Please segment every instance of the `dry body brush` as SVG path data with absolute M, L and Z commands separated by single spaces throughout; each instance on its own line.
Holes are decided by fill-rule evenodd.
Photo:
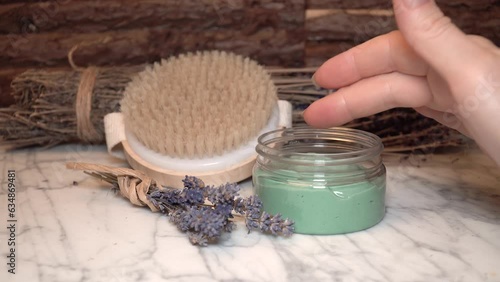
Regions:
M 0 108 L 0 144 L 5 148 L 12 149 L 33 146 L 50 146 L 71 142 L 99 144 L 104 142 L 104 132 L 103 117 L 108 113 L 120 111 L 120 103 L 125 89 L 131 78 L 144 68 L 140 67 L 88 68 L 83 70 L 57 71 L 30 70 L 15 78 L 12 84 L 12 93 L 17 103 L 8 108 Z M 411 109 L 394 109 L 379 114 L 356 120 L 345 126 L 368 131 L 381 137 L 387 152 L 431 152 L 438 148 L 462 146 L 464 142 L 463 136 L 431 119 L 421 116 Z M 267 68 L 277 89 L 279 98 L 290 101 L 294 105 L 293 120 L 295 125 L 304 123 L 300 114 L 310 103 L 330 93 L 326 90 L 315 88 L 310 79 L 314 69 L 289 69 Z
M 277 90 L 268 72 L 254 60 L 233 53 L 220 51 L 204 51 L 184 54 L 161 61 L 145 69 L 132 79 L 124 93 L 121 106 L 125 127 L 139 142 L 152 151 L 175 158 L 199 158 L 219 156 L 232 152 L 256 138 L 263 129 L 272 126 L 272 114 L 277 104 Z

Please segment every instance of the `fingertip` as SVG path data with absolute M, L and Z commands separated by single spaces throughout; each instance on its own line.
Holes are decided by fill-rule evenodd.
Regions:
M 316 73 L 315 72 L 311 78 L 311 81 L 313 85 L 317 88 L 321 88 L 321 87 L 316 81 L 315 77 Z
M 326 89 L 334 89 L 339 88 L 344 86 L 346 82 L 352 80 L 348 76 L 351 72 L 345 68 L 349 68 L 349 65 L 342 62 L 344 53 L 342 53 L 331 58 L 321 65 L 313 75 L 313 81 L 315 85 Z
M 334 88 L 334 84 L 330 83 L 331 77 L 334 77 L 335 70 L 332 61 L 335 57 L 333 57 L 328 60 L 321 65 L 312 76 L 312 80 L 313 84 L 317 87 L 320 87 L 328 89 Z
M 317 105 L 317 102 L 314 102 L 305 109 L 302 113 L 304 120 L 309 126 L 316 127 L 321 127 L 322 121 L 323 120 L 319 119 L 315 109 Z
M 311 115 L 309 114 L 309 110 L 312 105 L 312 104 L 308 106 L 309 107 L 305 109 L 301 114 L 305 122 L 309 125 L 314 127 L 314 121 L 315 120 L 311 119 Z
M 321 128 L 328 128 L 334 126 L 339 126 L 349 121 L 348 119 L 346 120 L 344 111 L 342 111 L 341 106 L 337 101 L 335 94 L 330 94 L 330 95 L 314 102 L 303 112 L 303 116 L 306 123 L 312 127 Z

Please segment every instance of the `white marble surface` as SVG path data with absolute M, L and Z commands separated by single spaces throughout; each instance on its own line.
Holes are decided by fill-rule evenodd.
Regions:
M 387 213 L 383 221 L 371 229 L 346 235 L 326 236 L 293 235 L 290 239 L 276 238 L 255 232 L 247 234 L 243 222 L 239 222 L 237 230 L 218 244 L 203 248 L 195 247 L 163 215 L 151 213 L 147 208 L 132 207 L 130 203 L 108 190 L 106 185 L 78 171 L 65 170 L 65 161 L 86 161 L 119 166 L 124 164 L 107 156 L 104 147 L 68 145 L 47 150 L 33 149 L 1 154 L 0 235 L 0 281 L 165 281 L 451 281 L 500 281 L 500 170 L 484 156 L 474 151 L 446 156 L 428 156 L 427 160 L 388 158 L 386 162 L 388 170 Z M 6 257 L 7 253 L 7 169 L 16 169 L 17 196 L 16 201 L 16 275 L 7 273 Z

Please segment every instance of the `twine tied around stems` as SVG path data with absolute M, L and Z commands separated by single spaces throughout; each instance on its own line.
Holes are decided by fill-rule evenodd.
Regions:
M 100 178 L 111 183 L 117 183 L 120 193 L 133 204 L 139 206 L 148 206 L 153 212 L 157 212 L 158 210 L 147 197 L 147 194 L 151 186 L 157 186 L 157 182 L 144 173 L 143 172 L 127 168 L 119 168 L 96 164 L 74 162 L 70 162 L 66 164 L 67 169 L 82 170 L 91 175 L 99 175 Z
M 98 41 L 78 44 L 72 47 L 68 54 L 68 61 L 72 68 L 81 72 L 75 103 L 76 123 L 77 128 L 76 129 L 78 138 L 83 141 L 89 143 L 97 143 L 102 141 L 102 135 L 95 128 L 91 120 L 92 102 L 93 91 L 99 70 L 97 67 L 91 66 L 84 68 L 77 66 L 74 61 L 73 56 L 74 52 L 82 45 L 102 44 L 108 42 L 110 38 L 106 37 Z
M 91 66 L 82 71 L 75 102 L 76 124 L 77 135 L 79 139 L 85 142 L 92 143 L 101 141 L 102 138 L 95 128 L 91 120 L 92 102 L 92 98 L 93 90 L 98 71 L 96 67 Z

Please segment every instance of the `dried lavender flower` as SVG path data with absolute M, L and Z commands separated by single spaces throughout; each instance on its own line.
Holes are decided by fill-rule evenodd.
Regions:
M 70 167 L 90 170 L 84 172 L 112 184 L 117 192 L 122 184 L 121 177 L 142 181 L 146 180 L 151 183 L 146 193 L 147 203 L 140 201 L 139 205 L 146 205 L 153 211 L 158 210 L 168 216 L 170 221 L 178 227 L 182 232 L 186 232 L 192 244 L 203 246 L 218 240 L 223 232 L 231 232 L 236 226 L 233 220 L 235 215 L 243 217 L 249 232 L 253 230 L 258 230 L 275 235 L 290 236 L 294 230 L 294 222 L 288 219 L 283 219 L 280 214 L 273 216 L 262 210 L 263 204 L 257 195 L 246 198 L 239 197 L 239 186 L 233 182 L 216 187 L 206 186 L 202 180 L 193 176 L 187 176 L 182 180 L 185 187 L 181 190 L 173 188 L 159 186 L 157 182 L 141 173 L 135 173 L 132 169 L 114 168 L 98 165 L 73 163 Z M 141 190 L 136 193 L 145 193 Z M 131 200 L 135 205 L 139 204 Z
M 283 219 L 281 215 L 282 214 L 275 214 L 277 215 L 271 217 L 270 222 L 270 232 L 274 235 L 278 235 L 289 236 L 293 233 L 294 229 L 293 222 L 287 218 L 288 219 Z
M 238 208 L 238 212 L 245 215 L 247 229 L 250 231 L 254 229 L 260 230 L 261 232 L 268 233 L 275 235 L 289 236 L 293 233 L 294 229 L 294 222 L 288 219 L 283 219 L 281 215 L 277 214 L 273 216 L 264 211 L 261 211 L 263 206 L 262 202 L 258 196 L 251 196 L 246 199 L 242 200 L 237 200 Z
M 181 193 L 182 191 L 175 189 L 164 189 L 160 190 L 156 190 L 148 194 L 147 197 L 153 204 L 155 206 L 163 213 L 169 214 L 171 211 L 175 210 L 174 206 L 179 205 L 184 205 L 186 201 L 185 197 Z
M 196 177 L 192 176 L 185 176 L 185 177 L 182 181 L 184 184 L 184 188 L 190 189 L 199 188 L 204 188 L 205 186 L 204 182 L 200 179 Z
M 234 207 L 230 204 L 218 204 L 214 206 L 215 213 L 216 212 L 224 216 L 231 218 L 233 218 L 232 214 L 233 208 Z
M 188 216 L 184 210 L 180 209 L 178 209 L 171 213 L 169 218 L 171 222 L 175 224 L 182 232 L 186 232 L 189 230 L 190 226 L 190 222 L 187 218 Z
M 260 216 L 260 215 L 262 204 L 261 199 L 256 196 L 251 196 L 247 198 L 239 198 L 235 199 L 234 207 L 234 211 L 239 214 L 243 215 L 247 218 L 255 219 L 256 218 Z
M 287 218 L 280 223 L 281 229 L 281 235 L 287 237 L 291 236 L 293 234 L 294 230 L 294 222 L 291 220 Z
M 236 197 L 239 196 L 239 190 L 240 190 L 239 186 L 235 183 L 229 184 L 231 183 L 228 183 L 224 185 L 221 185 L 218 187 L 210 189 L 207 190 L 206 195 L 207 199 L 212 203 L 217 205 L 218 204 L 233 204 Z
M 232 221 L 227 220 L 225 224 L 223 229 L 224 231 L 229 233 L 233 231 L 236 227 L 236 224 Z
M 188 232 L 187 234 L 190 241 L 193 245 L 206 246 L 207 246 L 208 242 L 207 238 L 205 238 L 202 234 L 194 232 Z
M 246 199 L 239 197 L 234 200 L 234 211 L 239 214 L 244 214 L 246 203 L 245 205 L 245 200 Z
M 161 211 L 169 216 L 170 221 L 176 225 L 182 232 L 186 232 L 191 243 L 205 247 L 208 243 L 217 241 L 223 232 L 231 232 L 236 226 L 232 220 L 234 218 L 233 214 L 241 214 L 245 219 L 245 223 L 248 230 L 257 230 L 275 235 L 290 236 L 293 232 L 293 221 L 287 219 L 283 220 L 280 214 L 273 216 L 262 210 L 262 202 L 256 195 L 245 198 L 239 197 L 239 186 L 234 183 L 230 183 L 218 186 L 205 186 L 204 182 L 198 178 L 191 176 L 187 176 L 183 179 L 184 189 L 180 190 L 172 188 L 157 189 L 150 192 L 147 196 L 151 203 Z
M 184 189 L 181 193 L 181 197 L 185 200 L 185 203 L 193 205 L 199 205 L 204 203 L 204 193 L 203 189 L 196 187 L 194 188 L 188 188 Z
M 269 232 L 271 229 L 271 224 L 272 216 L 266 212 L 264 210 L 261 215 L 259 219 L 259 229 L 263 232 Z M 273 234 L 275 235 L 274 232 Z

